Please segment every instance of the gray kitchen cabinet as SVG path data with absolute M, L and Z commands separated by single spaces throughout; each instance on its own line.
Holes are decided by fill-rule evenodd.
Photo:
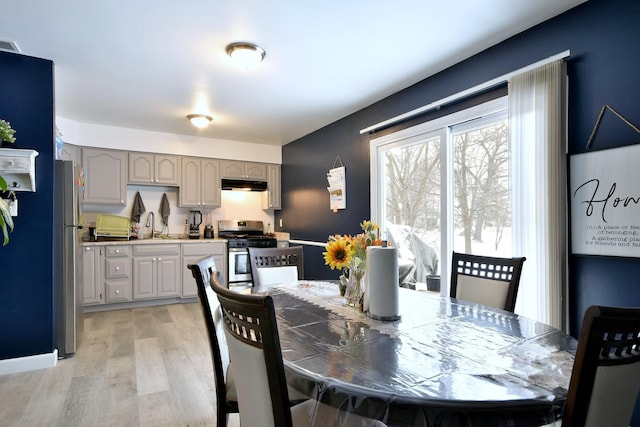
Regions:
M 182 297 L 193 297 L 197 296 L 197 287 L 191 271 L 187 266 L 189 263 L 193 263 L 206 256 L 213 256 L 216 264 L 216 269 L 221 272 L 221 276 L 224 280 L 224 283 L 227 283 L 226 267 L 226 242 L 213 242 L 211 243 L 191 243 L 182 245 L 182 266 L 183 270 L 182 285 Z
M 133 257 L 133 299 L 137 300 L 168 297 L 175 297 L 180 295 L 181 284 L 180 263 L 180 244 L 154 244 L 152 245 L 135 245 Z
M 222 160 L 222 178 L 241 179 L 261 180 L 262 181 L 267 180 L 267 164 L 263 163 L 226 160 Z
M 194 157 L 183 157 L 181 160 L 181 177 L 179 193 L 179 207 L 214 208 L 220 207 L 221 203 L 220 172 L 220 160 Z
M 179 156 L 135 152 L 129 152 L 128 157 L 128 184 L 158 185 L 177 186 L 179 183 Z
M 117 246 L 109 246 L 105 247 L 104 281 L 105 285 L 105 299 L 106 303 L 132 301 L 132 290 L 131 269 L 132 263 L 130 246 L 119 245 Z
M 213 208 L 222 206 L 221 205 L 220 160 L 214 159 L 201 159 L 201 179 L 202 185 L 201 189 L 202 193 L 202 206 L 208 208 Z
M 262 209 L 281 209 L 281 166 L 276 164 L 267 164 L 267 191 L 263 192 L 262 197 Z
M 102 269 L 103 252 L 100 246 L 84 246 L 82 252 L 82 279 L 83 301 L 83 305 L 95 305 L 103 302 Z
M 118 205 L 122 206 L 126 205 L 126 171 L 126 151 L 92 148 L 82 148 L 82 165 L 85 175 L 85 193 L 83 201 L 84 204 L 106 205 Z
M 80 165 L 82 161 L 81 151 L 81 147 L 71 144 L 65 143 L 62 148 L 60 160 L 64 160 L 73 161 L 77 164 Z

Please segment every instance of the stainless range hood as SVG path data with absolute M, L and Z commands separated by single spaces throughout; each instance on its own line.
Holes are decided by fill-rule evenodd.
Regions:
M 238 179 L 222 179 L 221 189 L 224 190 L 254 191 L 267 191 L 267 181 L 236 180 Z

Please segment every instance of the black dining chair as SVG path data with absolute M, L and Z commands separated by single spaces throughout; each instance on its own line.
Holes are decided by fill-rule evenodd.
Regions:
M 312 399 L 291 407 L 282 356 L 273 300 L 268 294 L 241 294 L 228 289 L 214 280 L 213 289 L 218 296 L 222 310 L 223 322 L 231 359 L 234 366 L 243 366 L 235 371 L 241 424 L 248 426 L 276 426 L 280 427 L 305 426 L 371 426 L 384 427 L 385 423 L 334 408 Z
M 508 311 L 514 312 L 520 279 L 525 257 L 511 258 L 503 258 L 473 255 L 453 252 L 450 292 L 451 297 L 490 306 Z
M 585 313 L 569 387 L 562 423 L 562 427 L 606 427 L 629 426 L 640 387 L 640 308 L 630 308 L 590 306 Z
M 196 282 L 200 301 L 209 341 L 213 365 L 216 394 L 217 422 L 217 427 L 226 427 L 228 422 L 228 414 L 239 413 L 234 377 L 231 369 L 227 350 L 226 341 L 221 322 L 221 313 L 219 307 L 219 303 L 212 290 L 211 283 L 214 277 L 219 277 L 213 256 L 208 256 L 188 265 Z
M 284 283 L 302 279 L 304 277 L 303 254 L 303 250 L 302 246 L 293 246 L 284 248 L 248 248 L 253 286 L 266 286 L 278 283 Z

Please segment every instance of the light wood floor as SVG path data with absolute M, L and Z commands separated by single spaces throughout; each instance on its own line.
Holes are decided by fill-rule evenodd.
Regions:
M 42 370 L 0 376 L 0 426 L 215 426 L 215 398 L 212 366 L 206 333 L 199 303 L 190 303 L 85 314 L 83 336 L 79 337 L 78 350 L 73 357 L 59 361 L 56 367 Z M 230 426 L 237 425 L 237 419 L 230 419 Z

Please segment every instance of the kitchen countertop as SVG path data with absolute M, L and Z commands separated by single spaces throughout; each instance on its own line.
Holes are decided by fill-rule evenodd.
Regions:
M 139 239 L 125 240 L 125 239 L 94 241 L 95 240 L 81 242 L 81 246 L 101 246 L 124 245 L 132 245 L 165 244 L 180 244 L 203 243 L 226 243 L 226 239 L 221 239 L 217 238 L 213 239 L 202 239 L 204 238 L 196 239 L 174 238 L 155 238 L 153 239 L 149 238 L 147 239 Z

